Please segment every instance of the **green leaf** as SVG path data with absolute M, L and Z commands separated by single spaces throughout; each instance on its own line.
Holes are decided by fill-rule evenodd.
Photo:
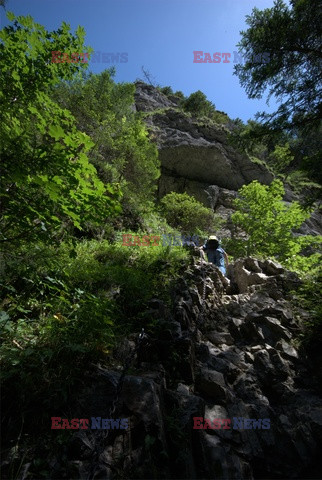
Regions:
M 5 311 L 0 311 L 0 322 L 2 323 L 8 321 L 10 317 L 9 316 Z
M 15 19 L 16 18 L 14 13 L 13 12 L 9 12 L 8 10 L 7 14 L 7 18 L 11 21 L 13 22 Z
M 48 130 L 49 135 L 57 140 L 65 135 L 64 132 L 64 131 L 61 126 L 57 125 L 51 125 Z

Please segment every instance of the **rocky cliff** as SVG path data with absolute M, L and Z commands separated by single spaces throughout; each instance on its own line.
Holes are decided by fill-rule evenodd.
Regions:
M 264 165 L 252 162 L 248 156 L 239 153 L 228 143 L 228 131 L 225 126 L 199 120 L 192 118 L 178 109 L 178 99 L 174 96 L 166 96 L 153 86 L 140 82 L 136 82 L 135 105 L 135 110 L 143 113 L 151 138 L 157 143 L 161 165 L 161 176 L 159 181 L 158 190 L 159 198 L 172 191 L 180 193 L 186 192 L 211 208 L 227 222 L 232 211 L 231 201 L 236 195 L 237 189 L 255 179 L 264 184 L 271 184 L 273 176 Z M 321 211 L 317 209 L 312 216 L 301 228 L 300 233 L 318 235 L 322 234 L 322 218 Z M 297 199 L 293 192 L 286 186 L 285 202 Z M 220 234 L 225 236 L 230 230 L 229 222 Z
M 137 81 L 136 86 L 135 103 L 137 111 L 146 112 L 145 120 L 154 139 L 158 146 L 162 172 L 158 193 L 162 196 L 171 191 L 185 191 L 196 196 L 200 200 L 209 205 L 207 190 L 214 185 L 218 187 L 230 190 L 237 190 L 244 184 L 256 179 L 263 183 L 267 184 L 271 182 L 273 177 L 264 166 L 252 162 L 247 156 L 238 153 L 227 143 L 227 135 L 228 131 L 224 126 L 207 123 L 192 118 L 178 110 L 176 103 L 152 86 Z
M 321 373 L 298 348 L 295 339 L 307 314 L 291 304 L 292 292 L 300 282 L 298 277 L 270 261 L 261 262 L 252 258 L 240 259 L 231 266 L 231 287 L 215 266 L 192 256 L 191 266 L 184 273 L 173 295 L 173 309 L 169 309 L 157 298 L 150 302 L 149 318 L 157 320 L 156 332 L 137 344 L 137 336 L 124 341 L 115 352 L 113 366 L 96 368 L 86 380 L 87 387 L 72 410 L 81 418 L 96 417 L 109 418 L 110 406 L 115 402 L 114 418 L 128 418 L 128 430 L 79 430 L 62 453 L 68 462 L 63 464 L 58 457 L 52 458 L 53 478 L 138 478 L 242 480 L 261 479 L 319 479 L 322 471 L 322 422 Z M 130 365 L 131 357 L 134 362 L 125 376 L 121 375 L 123 364 Z

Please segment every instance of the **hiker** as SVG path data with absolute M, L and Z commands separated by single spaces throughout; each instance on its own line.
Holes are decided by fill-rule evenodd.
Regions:
M 200 249 L 203 253 L 204 259 L 205 257 L 204 251 L 207 255 L 208 261 L 216 265 L 226 277 L 226 269 L 229 263 L 227 253 L 220 246 L 220 242 L 216 236 L 212 235 L 208 239 L 204 245 Z

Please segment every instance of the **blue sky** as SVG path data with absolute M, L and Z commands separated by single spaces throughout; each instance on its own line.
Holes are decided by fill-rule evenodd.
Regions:
M 233 53 L 240 38 L 239 32 L 246 28 L 245 17 L 255 7 L 261 9 L 273 7 L 273 0 L 7 0 L 6 9 L 18 15 L 30 15 L 49 30 L 56 30 L 63 20 L 70 24 L 73 32 L 79 24 L 84 26 L 86 31 L 86 44 L 103 53 L 128 53 L 128 63 L 115 63 L 117 73 L 115 79 L 120 82 L 128 81 L 132 82 L 139 78 L 143 78 L 142 66 L 151 73 L 156 83 L 162 86 L 169 85 L 175 90 L 181 90 L 186 96 L 197 90 L 203 91 L 219 110 L 225 111 L 232 118 L 240 117 L 245 121 L 253 117 L 258 110 L 272 111 L 276 106 L 272 99 L 268 108 L 265 97 L 261 100 L 249 100 L 233 71 Z M 230 64 L 193 63 L 193 52 L 197 50 L 210 53 L 219 52 L 230 52 L 232 56 Z M 96 73 L 110 67 L 111 63 L 91 63 L 89 68 Z M 1 27 L 7 23 L 3 8 L 0 8 Z

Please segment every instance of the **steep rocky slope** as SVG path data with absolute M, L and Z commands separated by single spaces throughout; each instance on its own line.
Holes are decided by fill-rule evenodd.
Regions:
M 226 281 L 216 267 L 195 259 L 180 281 L 174 294 L 174 306 L 171 311 L 158 299 L 151 300 L 149 316 L 158 320 L 158 332 L 144 340 L 137 352 L 131 373 L 121 379 L 121 366 L 135 350 L 135 338 L 125 340 L 115 353 L 116 364 L 112 368 L 101 367 L 93 372 L 87 389 L 83 392 L 74 408 L 80 418 L 97 417 L 108 418 L 110 405 L 115 400 L 116 410 L 112 418 L 129 418 L 129 430 L 88 431 L 82 430 L 76 433 L 63 454 L 68 460 L 67 472 L 77 478 L 138 478 L 242 480 L 261 479 L 319 479 L 322 471 L 321 447 L 322 443 L 322 407 L 321 388 L 310 360 L 299 351 L 294 340 L 299 330 L 299 320 L 305 318 L 306 312 L 293 308 L 291 303 L 292 291 L 299 283 L 298 277 L 270 261 L 263 262 L 248 258 L 239 260 L 231 267 L 232 287 L 225 292 Z M 66 477 L 66 462 L 63 466 L 59 458 L 52 458 L 54 478 Z M 269 428 L 250 428 L 246 419 L 269 419 Z M 226 419 L 221 429 L 214 428 L 213 419 Z M 207 425 L 200 418 L 208 419 L 211 428 L 193 428 Z
M 159 181 L 158 190 L 159 198 L 173 191 L 181 193 L 186 192 L 213 209 L 225 220 L 229 220 L 232 209 L 231 201 L 236 195 L 236 191 L 243 185 L 255 180 L 259 181 L 264 184 L 270 184 L 273 179 L 272 175 L 265 166 L 251 161 L 248 156 L 239 153 L 229 145 L 227 137 L 228 130 L 223 126 L 212 124 L 192 118 L 180 111 L 177 105 L 178 99 L 173 96 L 168 97 L 152 86 L 141 82 L 136 82 L 135 105 L 136 110 L 144 113 L 146 123 L 150 132 L 151 138 L 157 143 L 161 165 L 161 176 Z M 317 235 L 322 233 L 322 213 L 317 209 L 312 216 L 301 228 L 300 233 Z M 293 192 L 286 186 L 285 202 L 297 199 Z M 229 225 L 220 234 L 224 236 L 229 233 Z
M 171 191 L 186 191 L 190 194 L 194 194 L 198 199 L 207 203 L 207 195 L 205 191 L 212 185 L 231 190 L 237 190 L 244 184 L 256 179 L 265 184 L 270 183 L 273 177 L 263 165 L 253 163 L 247 156 L 238 153 L 227 143 L 227 130 L 222 126 L 198 121 L 191 118 L 177 109 L 177 104 L 152 86 L 137 81 L 136 85 L 135 104 L 138 111 L 148 113 L 145 120 L 158 146 L 162 169 L 162 173 L 159 190 L 161 196 Z
M 49 461 L 51 469 L 49 478 L 112 479 L 214 479 L 218 480 L 321 479 L 322 472 L 322 352 L 316 351 L 309 356 L 299 345 L 299 337 L 308 313 L 292 304 L 293 294 L 301 282 L 299 278 L 276 263 L 249 258 L 237 259 L 229 268 L 230 285 L 215 266 L 202 261 L 197 251 L 192 253 L 190 267 L 182 269 L 182 276 L 172 294 L 171 309 L 158 298 L 150 300 L 149 311 L 141 314 L 153 327 L 148 335 L 139 339 L 139 332 L 123 340 L 104 365 L 90 365 L 84 375 L 81 392 L 68 406 L 74 418 L 85 419 L 98 424 L 104 419 L 127 419 L 128 428 L 93 429 L 89 428 L 66 432 L 62 431 L 61 451 L 51 451 Z M 167 97 L 151 86 L 137 82 L 136 109 L 143 112 L 152 137 L 158 144 L 162 167 L 159 189 L 160 196 L 172 191 L 188 192 L 212 208 L 227 220 L 227 237 L 229 233 L 229 216 L 239 187 L 255 178 L 268 185 L 273 178 L 264 166 L 252 163 L 248 158 L 234 151 L 228 144 L 224 127 L 201 124 L 181 113 L 176 107 L 176 99 Z M 318 216 L 302 227 L 303 233 L 317 233 L 321 227 Z M 286 201 L 294 199 L 293 193 L 287 190 Z M 55 411 L 52 415 L 66 417 L 66 412 Z M 30 468 L 23 465 L 22 472 Z

